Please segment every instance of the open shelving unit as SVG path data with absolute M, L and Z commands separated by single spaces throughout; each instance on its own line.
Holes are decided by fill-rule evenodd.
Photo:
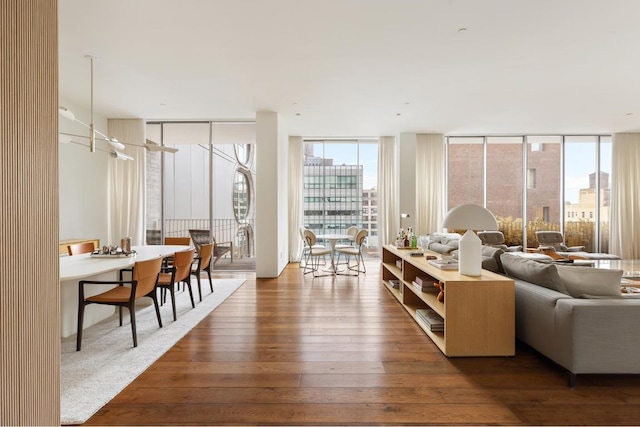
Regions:
M 461 275 L 457 271 L 443 270 L 428 263 L 424 256 L 415 257 L 410 255 L 410 250 L 399 249 L 391 245 L 384 245 L 382 253 L 381 276 L 384 285 L 446 356 L 513 356 L 515 352 L 515 288 L 513 280 L 482 269 L 481 277 Z M 430 308 L 444 319 L 444 331 L 433 332 L 417 317 L 416 309 Z M 444 302 L 437 301 L 438 289 L 434 287 L 432 291 L 423 292 L 421 287 L 413 283 L 417 276 L 434 283 L 444 283 L 445 295 Z M 400 279 L 400 289 L 394 289 L 388 281 Z

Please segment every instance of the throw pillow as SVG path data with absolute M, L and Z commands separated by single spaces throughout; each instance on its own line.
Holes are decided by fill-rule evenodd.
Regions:
M 508 253 L 504 253 L 500 257 L 503 269 L 508 276 L 520 279 L 541 286 L 567 294 L 568 293 L 562 280 L 560 279 L 556 265 L 540 263 L 536 261 Z
M 580 266 L 557 266 L 558 275 L 562 280 L 569 294 L 575 298 L 622 298 L 621 293 L 621 281 L 623 270 L 593 268 Z

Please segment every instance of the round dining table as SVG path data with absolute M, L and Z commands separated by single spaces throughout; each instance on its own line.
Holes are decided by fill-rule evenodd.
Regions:
M 335 274 L 340 274 L 335 263 L 335 249 L 338 241 L 347 240 L 353 241 L 354 236 L 347 234 L 316 234 L 316 239 L 329 241 L 331 249 L 331 254 L 330 256 L 331 260 L 331 264 L 330 269 L 324 270 Z

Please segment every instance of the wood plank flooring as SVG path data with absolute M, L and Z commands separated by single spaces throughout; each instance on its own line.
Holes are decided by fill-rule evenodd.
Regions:
M 256 280 L 254 274 L 218 273 L 227 277 L 248 277 L 246 283 L 138 378 L 88 421 L 86 425 L 640 425 L 640 375 L 579 375 L 577 388 L 566 388 L 567 377 L 563 370 L 523 344 L 517 343 L 516 357 L 480 358 L 446 358 L 432 343 L 379 281 L 379 261 L 368 261 L 367 274 L 357 278 L 344 276 L 317 278 L 303 276 L 296 263 L 289 265 L 278 279 Z

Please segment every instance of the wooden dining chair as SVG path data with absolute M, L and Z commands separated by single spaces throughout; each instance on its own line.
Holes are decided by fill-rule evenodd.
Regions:
M 174 245 L 191 246 L 191 237 L 164 237 L 164 245 Z M 163 267 L 170 267 L 173 263 L 173 256 L 168 256 L 164 258 Z
M 81 280 L 79 286 L 77 338 L 76 350 L 80 352 L 83 332 L 83 323 L 85 307 L 91 304 L 99 304 L 117 306 L 119 310 L 119 325 L 122 326 L 122 307 L 128 308 L 130 315 L 133 340 L 133 346 L 137 348 L 137 340 L 135 306 L 135 300 L 144 297 L 149 297 L 153 300 L 159 327 L 162 325 L 156 293 L 156 286 L 161 268 L 162 258 L 158 257 L 150 260 L 135 262 L 131 281 L 103 281 Z M 105 292 L 85 298 L 85 286 L 113 284 L 117 286 Z
M 84 243 L 71 244 L 67 246 L 68 252 L 70 256 L 82 254 L 87 253 L 92 253 L 95 249 L 94 242 L 82 242 Z
M 212 242 L 207 244 L 202 244 L 195 264 L 191 271 L 191 275 L 195 276 L 197 280 L 198 289 L 200 301 L 202 301 L 201 280 L 201 273 L 206 271 L 210 283 L 211 293 L 214 291 L 210 272 L 212 255 L 213 251 L 213 246 Z
M 191 243 L 191 238 L 189 237 L 165 237 L 164 242 L 165 245 L 178 245 L 189 246 Z
M 175 293 L 175 285 L 179 283 L 184 283 L 188 288 L 193 309 L 195 306 L 190 279 L 192 264 L 194 259 L 195 247 L 187 250 L 174 253 L 173 265 L 168 269 L 163 270 L 160 274 L 158 278 L 157 288 L 162 290 L 162 302 L 166 301 L 166 291 L 170 291 L 173 315 L 173 321 L 177 320 Z

